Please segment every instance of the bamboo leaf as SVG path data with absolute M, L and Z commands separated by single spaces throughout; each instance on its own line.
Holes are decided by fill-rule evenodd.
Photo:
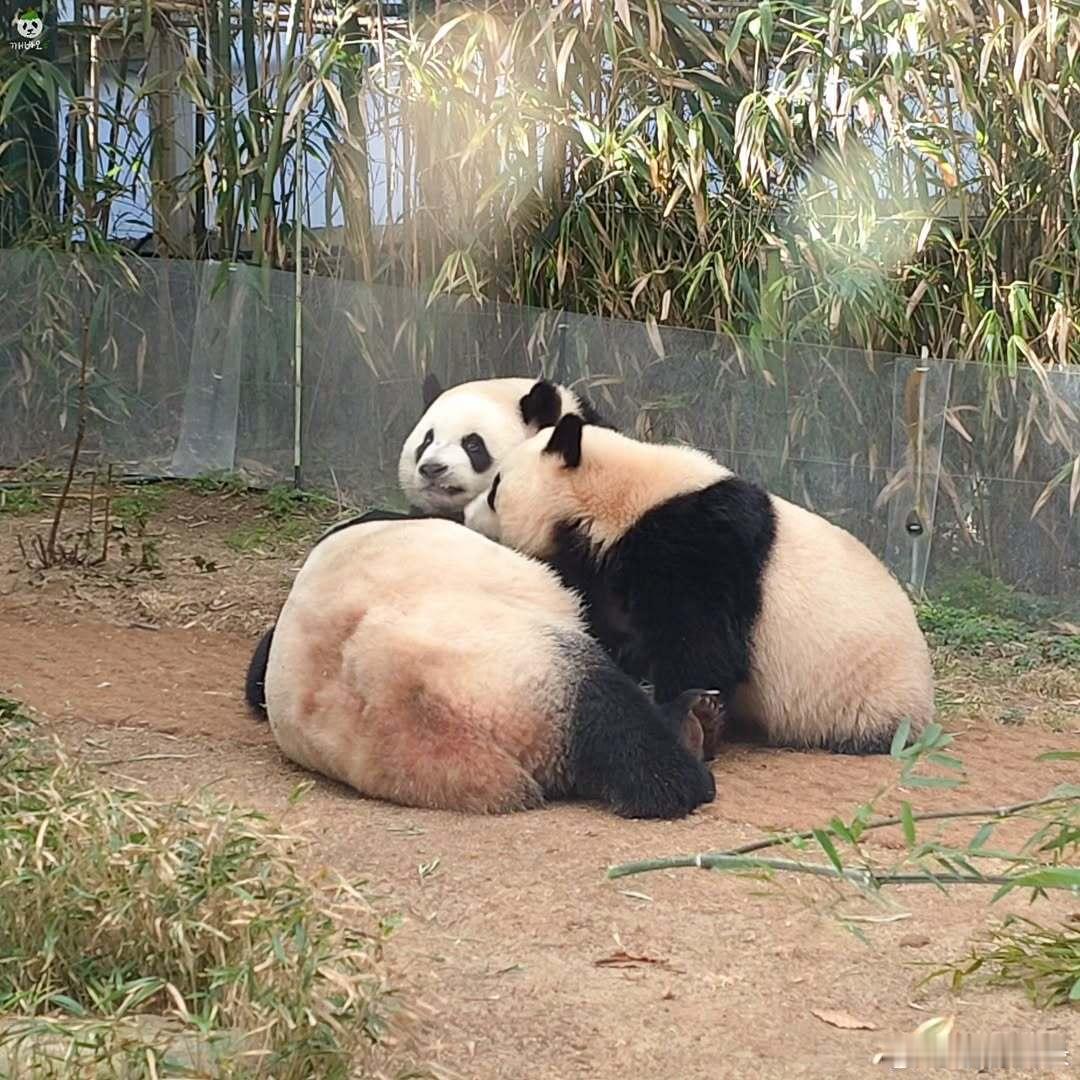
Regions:
M 890 749 L 890 755 L 895 758 L 899 756 L 901 752 L 906 746 L 911 730 L 911 723 L 909 718 L 905 717 L 898 726 L 893 738 Z
M 556 78 L 558 91 L 560 95 L 565 93 L 566 72 L 572 50 L 578 35 L 578 27 L 573 27 L 567 34 L 560 48 L 556 64 Z
M 842 872 L 843 870 L 843 864 L 831 840 L 826 832 L 820 829 L 814 829 L 813 834 L 816 840 L 823 850 L 836 870 Z
M 910 802 L 904 801 L 901 805 L 901 822 L 906 843 L 909 848 L 914 847 L 916 840 L 916 827 Z

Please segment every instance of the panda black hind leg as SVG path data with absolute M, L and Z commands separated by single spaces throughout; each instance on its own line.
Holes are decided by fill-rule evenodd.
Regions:
M 267 714 L 265 698 L 265 680 L 270 649 L 273 639 L 275 627 L 271 626 L 263 635 L 256 646 L 246 674 L 245 687 L 245 700 L 249 707 L 258 718 L 266 719 Z
M 711 773 L 701 759 L 699 727 L 697 748 L 685 744 L 677 727 L 651 702 L 641 688 L 617 668 L 595 642 L 576 642 L 569 648 L 569 666 L 577 669 L 577 684 L 567 750 L 570 795 L 603 801 L 622 817 L 678 819 L 715 798 L 715 784 Z

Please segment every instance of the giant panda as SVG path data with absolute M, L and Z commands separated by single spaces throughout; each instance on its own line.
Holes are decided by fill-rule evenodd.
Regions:
M 299 571 L 273 632 L 261 641 L 248 676 L 248 703 L 265 709 L 276 742 L 288 759 L 350 785 L 362 794 L 412 806 L 495 813 L 537 806 L 547 799 L 570 796 L 601 801 L 625 817 L 680 818 L 715 797 L 714 781 L 702 758 L 703 727 L 717 714 L 708 695 L 696 690 L 659 709 L 585 631 L 579 596 L 562 586 L 551 569 L 445 519 L 366 520 L 335 531 L 318 542 Z M 253 681 L 265 683 L 265 701 L 250 693 Z
M 548 561 L 585 597 L 592 630 L 629 673 L 651 682 L 661 703 L 699 684 L 720 690 L 729 728 L 782 746 L 850 753 L 885 753 L 903 717 L 917 733 L 934 715 L 930 654 L 906 594 L 884 565 L 849 532 L 736 476 L 704 452 L 683 446 L 646 444 L 565 415 L 554 428 L 529 439 L 504 458 L 490 488 L 466 508 L 466 524 L 522 552 Z
M 434 375 L 425 377 L 422 393 L 425 412 L 403 444 L 399 461 L 399 485 L 412 507 L 420 513 L 458 519 L 469 501 L 488 487 L 494 466 L 504 454 L 536 431 L 553 426 L 564 413 L 577 414 L 590 423 L 604 423 L 590 403 L 570 390 L 543 379 L 500 378 L 463 383 L 444 390 Z

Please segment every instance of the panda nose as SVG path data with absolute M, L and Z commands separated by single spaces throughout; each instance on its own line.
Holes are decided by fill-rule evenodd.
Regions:
M 447 466 L 440 463 L 429 463 L 422 464 L 419 468 L 419 472 L 424 478 L 433 480 L 447 471 Z

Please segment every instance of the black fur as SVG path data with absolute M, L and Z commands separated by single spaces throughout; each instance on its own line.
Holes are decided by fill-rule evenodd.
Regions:
M 581 417 L 567 413 L 555 426 L 550 439 L 544 449 L 544 453 L 562 456 L 566 468 L 577 468 L 581 460 L 581 440 L 584 421 Z
M 428 373 L 425 377 L 422 386 L 422 399 L 425 412 L 444 391 L 437 377 L 432 373 Z
M 580 394 L 575 392 L 579 402 L 581 414 L 586 424 L 616 430 L 615 426 L 604 419 L 591 403 Z
M 521 398 L 519 405 L 521 416 L 526 424 L 533 424 L 540 430 L 556 425 L 562 414 L 561 400 L 556 384 L 542 379 L 537 382 L 526 395 Z M 582 418 L 586 424 L 614 430 L 614 426 L 606 421 L 591 403 L 575 390 Z
M 245 701 L 258 718 L 265 719 L 267 715 L 265 697 L 265 679 L 269 655 L 275 627 L 271 626 L 261 637 L 256 647 L 248 668 L 245 685 Z
M 683 745 L 673 723 L 649 701 L 643 691 L 611 662 L 599 647 L 590 642 L 588 652 L 583 658 L 579 641 L 565 642 L 567 667 L 582 671 L 574 704 L 569 750 L 569 795 L 605 802 L 620 816 L 642 818 L 680 818 L 715 798 L 715 782 L 709 769 Z
M 721 691 L 726 708 L 737 685 L 750 675 L 750 638 L 761 608 L 763 579 L 776 534 L 775 512 L 767 494 L 755 485 L 731 477 L 700 491 L 669 499 L 647 513 L 599 560 L 574 523 L 565 523 L 557 534 L 557 554 L 552 562 L 567 585 L 578 589 L 585 595 L 590 629 L 628 672 L 653 684 L 658 702 L 667 703 L 688 689 L 701 686 Z
M 484 473 L 491 467 L 493 460 L 484 440 L 479 434 L 474 432 L 462 437 L 461 445 L 469 459 L 472 469 L 478 474 Z
M 378 509 L 373 509 L 353 518 L 336 523 L 317 539 L 313 547 L 317 545 L 330 536 L 343 530 L 354 526 L 370 522 L 427 519 L 430 515 L 415 510 L 408 513 Z
M 422 441 L 415 451 L 415 461 L 418 463 L 428 447 L 432 442 L 434 438 L 434 433 L 433 429 L 429 429 Z
M 519 406 L 522 419 L 527 425 L 532 424 L 541 429 L 554 426 L 561 416 L 561 402 L 558 388 L 552 383 L 545 380 L 538 380 L 527 394 L 520 399 Z

